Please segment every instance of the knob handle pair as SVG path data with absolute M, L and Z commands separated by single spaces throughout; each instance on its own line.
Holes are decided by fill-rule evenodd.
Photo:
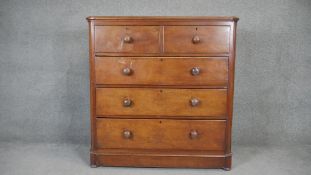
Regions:
M 122 134 L 123 136 L 123 138 L 128 139 L 129 139 L 133 138 L 133 134 L 132 131 L 128 130 L 124 130 Z M 191 139 L 195 139 L 199 137 L 199 134 L 197 130 L 191 130 L 189 133 L 190 140 Z
M 123 68 L 122 71 L 123 75 L 129 76 L 130 75 L 134 72 L 133 71 L 131 68 L 127 67 Z M 199 75 L 201 71 L 199 67 L 194 67 L 191 69 L 191 73 L 194 77 L 195 76 Z
M 199 105 L 200 104 L 200 100 L 197 98 L 193 98 L 191 99 L 190 100 L 190 105 L 193 107 L 195 107 Z M 132 106 L 133 102 L 131 99 L 127 98 L 126 97 L 123 101 L 123 105 L 124 107 L 128 107 Z

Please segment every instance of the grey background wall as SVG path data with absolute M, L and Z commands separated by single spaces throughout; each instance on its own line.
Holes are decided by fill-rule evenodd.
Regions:
M 219 0 L 215 1 L 205 0 L 155 0 L 151 1 L 143 0 L 102 1 L 72 0 L 63 1 L 59 0 L 0 0 L 0 141 L 49 142 L 67 142 L 88 144 L 89 140 L 89 122 L 88 33 L 87 23 L 85 17 L 92 15 L 179 15 L 183 16 L 192 15 L 234 15 L 241 18 L 238 24 L 237 45 L 236 80 L 233 131 L 233 141 L 237 144 L 311 144 L 311 0 Z

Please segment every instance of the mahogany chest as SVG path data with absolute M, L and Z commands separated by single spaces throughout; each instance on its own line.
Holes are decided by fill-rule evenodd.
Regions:
M 88 17 L 89 27 L 90 84 L 91 124 L 91 147 L 90 156 L 91 166 L 173 167 L 196 168 L 222 168 L 230 171 L 232 158 L 231 147 L 231 134 L 233 103 L 234 81 L 235 48 L 237 17 Z

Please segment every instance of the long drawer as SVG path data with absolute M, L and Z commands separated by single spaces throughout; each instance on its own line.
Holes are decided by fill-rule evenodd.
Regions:
M 137 116 L 144 115 L 179 116 L 226 116 L 227 112 L 227 89 L 173 89 L 151 88 L 96 88 L 96 115 L 102 116 L 103 115 L 111 116 L 126 115 L 135 115 Z
M 194 150 L 224 150 L 224 144 L 226 121 L 224 120 L 180 120 L 158 119 L 97 119 L 96 120 L 96 143 L 98 148 L 108 148 L 131 149 L 171 149 Z
M 174 57 L 96 57 L 95 62 L 95 75 L 97 84 L 117 84 L 156 85 L 200 85 L 223 86 L 227 86 L 228 76 L 228 59 L 225 57 L 180 57 L 182 58 Z

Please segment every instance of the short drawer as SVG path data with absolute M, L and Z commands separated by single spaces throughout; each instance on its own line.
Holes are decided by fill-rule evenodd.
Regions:
M 224 150 L 225 136 L 226 120 L 180 120 L 158 119 L 96 119 L 96 144 L 98 148 L 112 148 L 135 149 L 171 149 L 194 150 Z
M 168 57 L 161 57 L 157 58 L 153 57 L 96 57 L 95 64 L 95 75 L 97 84 L 125 84 L 148 85 L 148 84 L 155 85 L 200 85 L 223 86 L 227 86 L 228 76 L 228 59 L 225 57 L 184 57 L 180 58 Z
M 165 26 L 164 33 L 164 52 L 169 53 L 229 53 L 229 38 L 230 26 Z
M 160 52 L 160 26 L 95 26 L 95 52 L 99 52 L 118 53 L 116 52 L 125 53 L 156 53 Z
M 96 115 L 101 116 L 109 116 L 132 115 L 141 116 L 145 115 L 168 116 L 209 116 L 219 116 L 224 117 L 227 113 L 227 89 L 177 89 L 143 88 L 96 88 Z

